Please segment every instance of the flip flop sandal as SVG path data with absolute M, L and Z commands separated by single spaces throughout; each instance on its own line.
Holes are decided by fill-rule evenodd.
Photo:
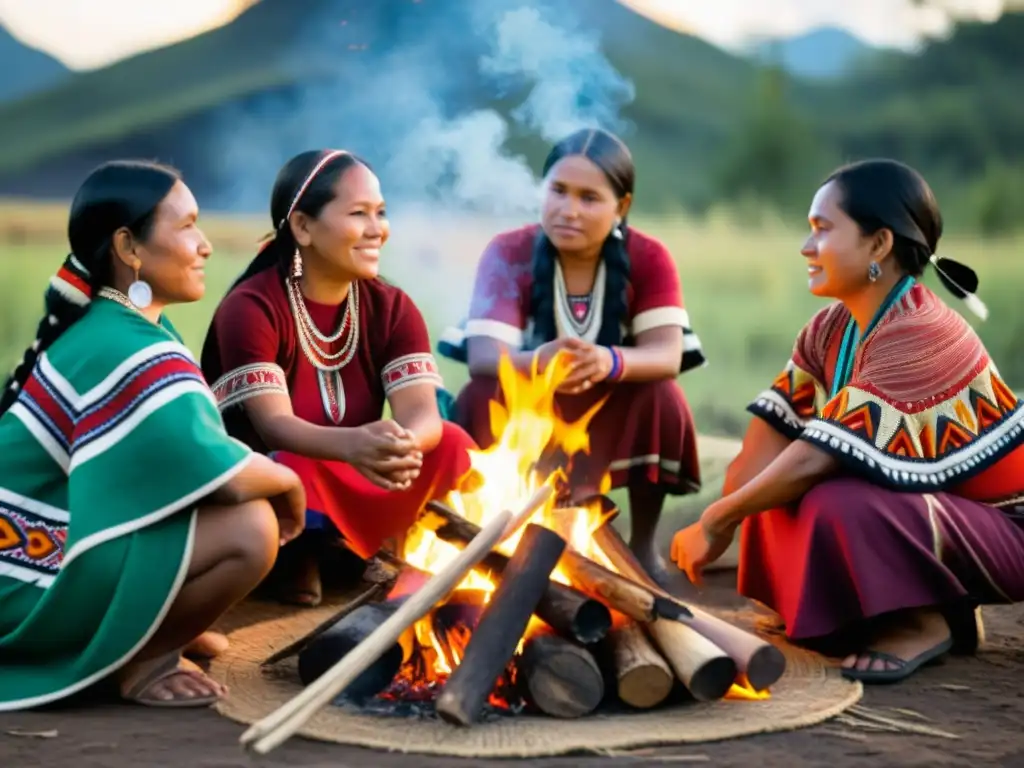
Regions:
M 137 679 L 129 682 L 127 690 L 121 697 L 134 704 L 162 708 L 189 708 L 208 707 L 216 703 L 221 698 L 215 694 L 185 698 L 160 699 L 146 694 L 152 686 L 175 675 L 189 675 L 194 676 L 198 673 L 182 661 L 179 657 L 158 665 L 148 672 L 143 674 Z
M 896 665 L 892 669 L 871 669 L 869 664 L 869 669 L 843 668 L 840 673 L 845 678 L 871 684 L 884 684 L 900 682 L 908 677 L 924 665 L 937 659 L 948 652 L 953 646 L 953 638 L 949 638 L 909 660 L 902 659 L 886 652 L 869 650 L 859 654 L 859 658 L 868 658 L 872 664 L 877 660 Z

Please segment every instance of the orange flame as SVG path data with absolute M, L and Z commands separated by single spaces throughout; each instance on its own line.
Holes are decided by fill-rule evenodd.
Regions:
M 741 674 L 737 678 L 736 682 L 730 688 L 724 698 L 729 700 L 756 701 L 766 700 L 770 698 L 770 691 L 766 689 L 761 691 L 754 689 L 745 675 Z
M 542 457 L 553 449 L 559 449 L 567 456 L 590 452 L 588 424 L 603 404 L 601 400 L 574 423 L 562 420 L 555 409 L 555 393 L 571 372 L 569 355 L 559 352 L 542 372 L 535 359 L 528 374 L 517 371 L 506 355 L 499 360 L 498 377 L 505 403 L 490 402 L 490 422 L 495 441 L 489 449 L 470 452 L 472 472 L 477 480 L 469 490 L 451 492 L 445 501 L 454 511 L 481 527 L 502 510 L 516 510 L 542 485 L 558 485 L 566 480 L 560 469 L 545 472 L 539 467 Z M 596 557 L 600 550 L 592 544 L 592 533 L 606 521 L 599 506 L 556 508 L 553 498 L 528 521 L 548 527 L 563 536 L 571 548 Z M 430 680 L 445 680 L 461 659 L 470 634 L 448 629 L 444 638 L 438 638 L 429 616 L 415 624 L 415 637 L 427 669 L 418 670 Z M 460 550 L 422 526 L 413 526 L 405 540 L 403 560 L 425 572 L 436 572 L 456 556 Z M 494 580 L 475 570 L 465 577 L 455 590 L 477 590 L 485 593 L 484 601 L 495 588 Z M 512 556 L 526 526 L 497 547 L 501 553 Z M 520 653 L 526 640 L 545 626 L 534 615 L 516 650 Z M 550 578 L 568 584 L 568 576 L 557 567 Z M 601 491 L 607 490 L 610 478 L 604 478 Z

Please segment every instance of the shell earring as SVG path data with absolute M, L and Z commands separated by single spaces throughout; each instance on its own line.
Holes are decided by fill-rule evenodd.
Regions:
M 622 217 L 616 217 L 612 232 L 613 237 L 620 240 L 623 239 L 622 224 Z
M 868 271 L 868 278 L 870 282 L 876 282 L 880 278 L 882 271 L 878 262 L 872 261 L 869 266 Z
M 135 278 L 128 288 L 127 295 L 132 304 L 139 310 L 143 310 L 147 308 L 151 305 L 153 297 L 151 286 L 145 281 L 140 278 L 139 273 L 140 265 L 136 264 L 134 268 Z
M 303 274 L 303 265 L 299 249 L 296 247 L 293 255 L 291 273 L 292 280 L 297 280 L 301 278 Z

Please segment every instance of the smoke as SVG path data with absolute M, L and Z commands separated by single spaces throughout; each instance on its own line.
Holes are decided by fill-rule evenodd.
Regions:
M 563 15 L 560 26 L 547 21 L 536 7 L 524 7 L 504 14 L 494 27 L 494 51 L 481 59 L 481 75 L 514 80 L 525 79 L 533 84 L 527 99 L 510 114 L 513 120 L 535 131 L 551 143 L 578 129 L 595 125 L 622 132 L 624 124 L 618 117 L 619 108 L 635 99 L 634 86 L 618 73 L 601 52 L 598 37 L 571 24 Z
M 306 69 L 326 74 L 302 85 L 251 97 L 224 108 L 204 135 L 218 137 L 208 148 L 209 165 L 220 189 L 204 205 L 221 210 L 267 211 L 276 171 L 291 157 L 310 148 L 345 147 L 367 160 L 379 175 L 392 217 L 392 241 L 384 271 L 404 287 L 421 277 L 430 285 L 439 279 L 466 299 L 481 247 L 503 226 L 535 220 L 540 200 L 539 180 L 524 156 L 509 150 L 508 144 L 539 137 L 549 144 L 577 129 L 600 126 L 627 136 L 631 127 L 619 118 L 620 109 L 634 99 L 634 87 L 605 59 L 596 30 L 582 27 L 571 15 L 572 3 L 556 0 L 548 5 L 502 0 L 387 3 L 376 0 L 362 17 L 337 19 L 340 1 L 325 4 L 332 13 L 314 14 L 297 45 L 307 52 Z M 449 323 L 466 308 L 449 300 L 436 308 Z M 429 300 L 410 289 L 417 301 Z M 500 110 L 480 104 L 501 104 Z

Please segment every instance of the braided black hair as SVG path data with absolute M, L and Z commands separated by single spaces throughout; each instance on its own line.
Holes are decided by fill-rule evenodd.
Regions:
M 602 170 L 618 200 L 633 194 L 635 181 L 635 166 L 628 148 L 617 136 L 600 129 L 583 129 L 554 144 L 545 161 L 541 175 L 546 177 L 554 165 L 567 156 L 584 156 Z M 597 343 L 603 345 L 616 345 L 622 342 L 622 321 L 627 315 L 627 293 L 630 271 L 627 224 L 624 217 L 604 241 L 600 254 L 606 269 L 604 307 Z M 557 337 L 554 307 L 554 282 L 557 250 L 542 228 L 534 241 L 532 260 L 531 315 L 533 321 L 532 338 L 528 340 L 529 347 L 536 347 Z
M 0 415 L 14 404 L 40 355 L 69 327 L 84 315 L 94 294 L 103 286 L 109 284 L 112 271 L 112 238 L 117 231 L 127 227 L 138 240 L 146 241 L 150 234 L 158 206 L 181 177 L 176 169 L 154 162 L 121 160 L 106 163 L 92 172 L 77 191 L 70 210 L 68 236 L 72 251 L 49 284 L 44 297 L 45 314 L 37 329 L 36 338 L 8 379 L 0 396 Z
M 974 294 L 980 285 L 976 273 L 969 267 L 946 257 L 935 256 L 943 230 L 943 220 L 936 198 L 924 178 L 913 168 L 892 159 L 870 159 L 849 164 L 834 171 L 823 183 L 835 182 L 841 191 L 839 206 L 858 226 L 863 234 L 870 235 L 887 228 L 893 233 L 892 254 L 902 271 L 914 277 L 922 276 L 929 263 L 933 264 L 942 283 L 957 298 L 968 301 L 970 307 L 981 306 Z

